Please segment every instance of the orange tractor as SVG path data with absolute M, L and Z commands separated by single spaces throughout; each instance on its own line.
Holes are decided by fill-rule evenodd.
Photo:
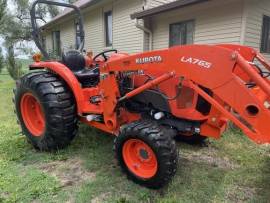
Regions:
M 35 70 L 22 77 L 17 83 L 15 94 L 15 103 L 18 119 L 23 132 L 35 148 L 44 151 L 56 150 L 68 146 L 76 135 L 79 121 L 115 136 L 114 148 L 116 156 L 123 171 L 132 179 L 138 183 L 151 188 L 159 188 L 168 183 L 176 172 L 178 156 L 174 138 L 181 135 L 193 140 L 202 140 L 208 137 L 219 138 L 226 129 L 229 121 L 233 122 L 237 126 L 251 139 L 259 144 L 270 143 L 270 86 L 269 77 L 270 65 L 261 54 L 249 47 L 234 45 L 195 45 L 174 47 L 169 49 L 154 51 L 132 55 L 111 50 L 103 52 L 92 58 L 83 54 L 84 37 L 83 22 L 79 9 L 72 5 L 42 0 L 34 2 L 31 12 L 33 29 L 33 38 L 45 59 L 43 62 L 37 54 L 34 58 L 34 63 L 30 65 L 30 70 Z M 35 8 L 38 3 L 42 3 L 73 8 L 78 15 L 81 43 L 80 49 L 64 52 L 60 61 L 50 61 L 48 53 L 44 50 L 40 42 L 40 32 L 36 20 Z

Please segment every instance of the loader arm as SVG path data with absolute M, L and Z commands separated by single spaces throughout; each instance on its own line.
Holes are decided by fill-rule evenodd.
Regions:
M 206 121 L 201 127 L 201 134 L 206 135 L 210 131 L 216 128 L 222 128 L 222 123 L 228 119 L 235 123 L 248 137 L 258 143 L 270 143 L 270 111 L 269 107 L 270 89 L 270 84 L 268 78 L 264 78 L 257 70 L 253 62 L 256 57 L 266 69 L 270 69 L 269 63 L 253 49 L 241 46 L 231 45 L 218 45 L 214 46 L 202 45 L 193 45 L 170 48 L 166 50 L 154 51 L 121 58 L 111 59 L 101 67 L 101 78 L 100 86 L 104 91 L 104 105 L 106 105 L 104 112 L 104 116 L 105 122 L 113 126 L 112 124 L 116 116 L 115 110 L 117 103 L 123 100 L 134 96 L 156 85 L 173 80 L 184 80 L 195 91 L 211 104 L 212 109 Z M 161 73 L 155 79 L 133 90 L 120 99 L 119 92 L 116 88 L 111 88 L 114 82 L 116 87 L 117 82 L 114 78 L 118 72 L 137 72 L 141 72 L 153 71 Z M 255 83 L 254 88 L 249 88 L 247 84 L 249 82 Z M 209 95 L 203 88 L 210 89 L 214 95 Z

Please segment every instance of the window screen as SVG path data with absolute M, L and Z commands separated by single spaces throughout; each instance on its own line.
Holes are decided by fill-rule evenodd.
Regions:
M 264 16 L 263 19 L 262 33 L 261 42 L 261 52 L 264 53 L 270 53 L 270 17 L 268 16 Z
M 80 34 L 80 29 L 78 21 L 76 24 L 75 22 L 75 32 L 76 36 L 75 40 L 76 44 L 76 49 L 78 49 L 80 45 L 81 41 Z
M 188 21 L 172 24 L 170 26 L 170 36 L 169 43 L 170 47 L 177 45 L 193 44 L 194 28 L 195 25 L 194 20 L 190 20 L 192 21 Z
M 113 35 L 112 28 L 112 11 L 109 11 L 104 13 L 105 21 L 105 35 L 106 47 L 108 47 L 112 46 L 112 39 Z
M 53 50 L 54 54 L 56 54 L 58 56 L 62 55 L 61 54 L 61 48 L 60 35 L 60 31 L 53 31 L 52 35 L 53 43 Z

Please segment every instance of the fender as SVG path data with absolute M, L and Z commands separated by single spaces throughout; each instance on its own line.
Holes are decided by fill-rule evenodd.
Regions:
M 79 82 L 71 70 L 64 65 L 58 62 L 36 62 L 36 63 L 29 65 L 30 69 L 48 69 L 52 71 L 58 75 L 67 83 L 69 87 L 72 91 L 76 101 L 77 105 L 77 110 L 79 115 L 83 115 L 82 114 L 84 111 L 84 96 L 83 91 Z

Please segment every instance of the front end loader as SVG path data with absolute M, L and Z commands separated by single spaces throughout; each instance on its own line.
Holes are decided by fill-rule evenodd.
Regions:
M 41 61 L 40 55 L 34 55 L 34 63 L 29 66 L 32 71 L 21 78 L 17 83 L 15 94 L 15 105 L 18 119 L 24 134 L 36 149 L 44 151 L 58 150 L 68 146 L 77 133 L 77 123 L 81 122 L 115 136 L 114 148 L 115 154 L 122 169 L 135 182 L 151 188 L 159 188 L 167 184 L 172 178 L 177 168 L 178 155 L 174 139 L 180 136 L 200 140 L 209 137 L 218 139 L 227 128 L 229 120 L 237 126 L 252 140 L 259 144 L 270 143 L 270 84 L 269 80 L 270 64 L 262 55 L 252 48 L 236 45 L 200 45 L 178 46 L 168 49 L 154 51 L 131 55 L 113 50 L 102 52 L 93 58 L 82 53 L 84 41 L 83 19 L 78 8 L 72 5 L 43 0 L 36 0 L 31 11 L 33 30 L 33 38 L 40 50 L 45 60 Z M 35 7 L 40 3 L 68 7 L 74 9 L 80 25 L 80 31 L 81 45 L 78 50 L 71 50 L 64 53 L 60 61 L 52 61 L 40 42 L 41 31 L 38 27 L 36 20 Z

